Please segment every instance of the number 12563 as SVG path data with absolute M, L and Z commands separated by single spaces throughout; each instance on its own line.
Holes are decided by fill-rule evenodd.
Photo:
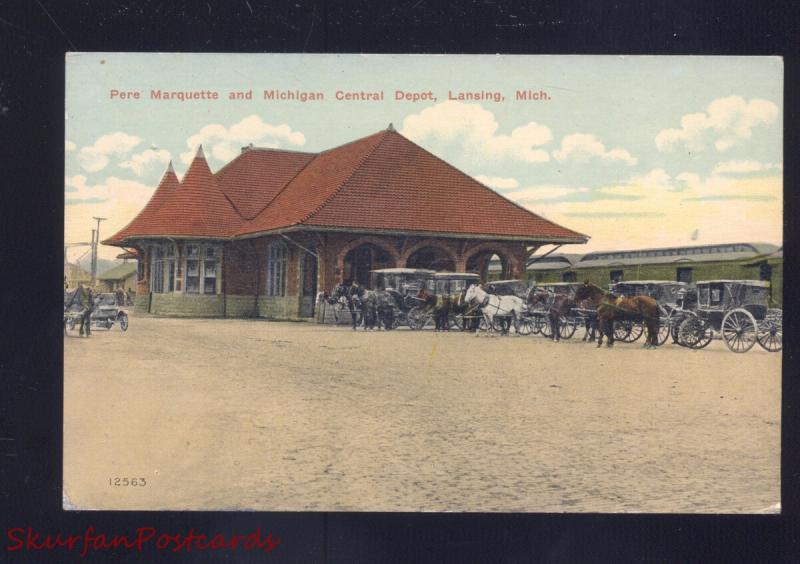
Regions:
M 125 477 L 109 477 L 109 486 L 128 487 L 143 487 L 147 485 L 146 479 L 142 477 L 135 477 L 131 478 Z

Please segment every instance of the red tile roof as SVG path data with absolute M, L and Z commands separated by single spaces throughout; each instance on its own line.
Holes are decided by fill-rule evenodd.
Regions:
M 248 220 L 253 218 L 267 206 L 272 200 L 316 155 L 312 153 L 285 151 L 269 149 L 252 148 L 246 150 L 239 156 L 217 172 L 215 176 L 222 191 L 232 203 L 241 217 Z
M 139 235 L 148 232 L 153 228 L 152 224 L 158 210 L 171 195 L 179 185 L 178 179 L 170 162 L 157 188 L 149 201 L 137 216 L 124 228 L 103 243 L 114 245 L 119 245 L 125 239 L 131 236 Z
M 213 176 L 200 150 L 178 188 L 159 196 L 160 186 L 150 203 L 129 226 L 109 240 L 111 245 L 140 236 L 166 235 L 227 238 L 268 232 L 289 227 L 325 228 L 396 232 L 418 232 L 481 237 L 509 237 L 540 241 L 585 242 L 586 236 L 551 222 L 510 201 L 402 136 L 391 128 L 318 154 L 256 149 L 247 150 Z M 157 196 L 164 200 L 158 207 L 152 205 Z M 141 224 L 135 222 L 146 215 Z

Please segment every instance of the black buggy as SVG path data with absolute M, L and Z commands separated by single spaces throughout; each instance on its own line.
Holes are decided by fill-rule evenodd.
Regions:
M 714 280 L 697 282 L 696 286 L 697 296 L 697 304 L 695 309 L 683 308 L 684 318 L 678 327 L 677 335 L 680 343 L 690 348 L 699 349 L 706 346 L 715 338 L 721 338 L 731 352 L 740 353 L 748 352 L 757 341 L 761 347 L 770 352 L 779 352 L 782 348 L 782 310 L 769 307 L 770 287 L 768 282 L 752 280 Z
M 547 302 L 542 303 L 532 310 L 532 314 L 536 319 L 536 324 L 533 332 L 539 332 L 547 339 L 552 337 L 551 327 L 547 319 L 548 312 L 556 296 L 563 295 L 569 297 L 574 303 L 575 291 L 583 284 L 575 282 L 555 282 L 536 284 L 532 287 L 532 291 L 543 290 L 552 295 L 552 299 Z M 560 316 L 559 323 L 559 338 L 564 339 L 570 339 L 575 333 L 578 326 L 586 326 L 587 320 L 592 320 L 596 315 L 596 311 L 591 309 L 583 309 L 576 306 L 571 308 L 568 314 Z
M 426 291 L 434 296 L 439 300 L 443 300 L 447 302 L 448 317 L 447 322 L 449 328 L 462 330 L 471 328 L 474 321 L 484 319 L 479 307 L 473 307 L 463 301 L 465 290 L 471 285 L 480 284 L 480 276 L 476 273 L 452 272 L 435 272 L 431 277 L 425 280 L 424 285 Z M 416 329 L 422 329 L 432 324 L 435 313 L 432 308 L 420 304 L 416 306 L 409 315 L 414 320 L 408 324 Z
M 427 269 L 405 268 L 385 268 L 371 271 L 371 285 L 374 290 L 380 292 L 386 292 L 392 296 L 394 301 L 394 327 L 405 325 L 417 330 L 419 323 L 420 301 L 417 296 L 420 290 L 425 286 L 427 281 L 433 278 L 435 271 Z

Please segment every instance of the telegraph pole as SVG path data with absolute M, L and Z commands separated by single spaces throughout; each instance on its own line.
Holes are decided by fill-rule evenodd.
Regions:
M 97 228 L 92 230 L 92 246 L 91 269 L 91 285 L 94 286 L 96 282 L 97 268 L 97 258 L 100 235 L 100 222 L 105 220 L 108 218 L 96 217 L 92 218 L 97 221 Z

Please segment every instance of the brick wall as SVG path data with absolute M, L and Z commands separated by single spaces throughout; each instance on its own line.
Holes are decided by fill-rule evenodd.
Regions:
M 222 317 L 224 312 L 223 295 L 190 295 L 170 293 L 160 294 L 152 293 L 151 298 L 150 314 L 171 317 Z

